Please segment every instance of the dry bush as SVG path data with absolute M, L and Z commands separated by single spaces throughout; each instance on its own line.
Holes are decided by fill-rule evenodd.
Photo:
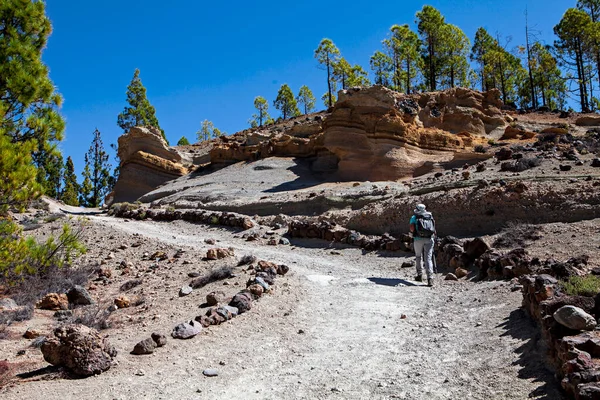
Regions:
M 211 271 L 206 275 L 196 278 L 189 284 L 193 289 L 200 288 L 210 283 L 221 280 L 226 279 L 231 277 L 233 270 L 231 267 L 220 267 L 222 268 L 215 269 Z
M 110 321 L 108 320 L 111 314 L 109 310 L 110 304 L 99 302 L 88 306 L 80 307 L 73 312 L 72 322 L 80 324 L 99 330 L 107 329 L 111 327 Z
M 523 223 L 516 221 L 510 221 L 495 240 L 494 247 L 503 248 L 508 248 L 525 247 L 528 242 L 538 240 L 542 237 L 541 232 L 542 228 L 537 225 Z
M 238 266 L 248 265 L 257 262 L 257 258 L 256 256 L 247 254 L 247 255 L 242 256 L 238 263 Z
M 43 274 L 27 276 L 19 283 L 9 289 L 8 295 L 12 298 L 20 305 L 29 306 L 33 306 L 35 302 L 48 293 L 64 293 L 75 285 L 79 285 L 84 286 L 95 269 L 91 266 L 83 267 L 61 267 L 53 266 L 48 268 Z

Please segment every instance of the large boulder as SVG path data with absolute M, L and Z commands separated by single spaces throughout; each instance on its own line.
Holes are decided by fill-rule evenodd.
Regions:
M 570 329 L 577 330 L 594 330 L 597 324 L 595 318 L 580 308 L 571 305 L 567 305 L 560 308 L 553 314 L 553 318 L 562 325 Z
M 66 367 L 71 370 L 74 374 L 81 376 L 88 376 L 100 373 L 107 370 L 111 367 L 112 361 L 117 353 L 113 346 L 100 336 L 96 330 L 82 325 L 70 325 L 57 328 L 54 332 L 54 337 L 45 340 L 41 347 L 41 350 L 45 360 L 53 365 Z
M 143 195 L 168 181 L 175 179 L 188 173 L 190 164 L 176 149 L 168 146 L 159 130 L 153 127 L 135 127 L 130 129 L 128 133 L 118 138 L 118 155 L 121 161 L 119 177 L 113 192 L 107 197 L 107 204 L 114 202 L 133 202 Z

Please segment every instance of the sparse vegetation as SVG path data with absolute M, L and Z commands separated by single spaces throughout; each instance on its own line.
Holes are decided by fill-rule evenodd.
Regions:
M 500 248 L 506 248 L 525 247 L 528 242 L 538 240 L 542 238 L 540 226 L 518 222 L 519 221 L 509 221 L 495 241 L 493 246 Z
M 203 276 L 194 279 L 190 284 L 191 287 L 195 289 L 205 286 L 210 283 L 221 280 L 225 279 L 230 278 L 233 272 L 232 267 L 222 267 L 211 271 L 207 274 Z
M 600 277 L 593 275 L 588 275 L 586 276 L 574 276 L 570 277 L 567 281 L 563 281 L 562 285 L 565 291 L 568 295 L 575 296 L 587 296 L 591 297 L 597 295 L 600 291 Z
M 485 146 L 481 145 L 477 145 L 474 147 L 474 151 L 478 153 L 486 153 L 487 150 L 486 150 Z

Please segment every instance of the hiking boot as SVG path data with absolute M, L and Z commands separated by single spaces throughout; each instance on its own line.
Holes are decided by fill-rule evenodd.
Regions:
M 428 278 L 427 281 L 427 286 L 432 287 L 434 283 L 433 278 Z
M 423 279 L 422 275 L 416 275 L 414 279 L 414 280 L 418 282 L 422 282 L 423 280 Z

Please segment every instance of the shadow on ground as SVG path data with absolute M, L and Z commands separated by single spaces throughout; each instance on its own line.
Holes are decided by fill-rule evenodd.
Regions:
M 403 279 L 395 278 L 387 278 L 373 277 L 369 277 L 368 280 L 378 285 L 389 286 L 390 286 L 394 287 L 399 285 L 406 286 L 424 286 L 426 285 L 418 284 Z
M 547 349 L 542 339 L 540 330 L 521 308 L 512 312 L 499 327 L 503 328 L 506 331 L 501 336 L 508 336 L 523 341 L 523 344 L 515 350 L 519 355 L 519 360 L 515 363 L 520 366 L 519 374 L 519 378 L 524 379 L 532 380 L 541 384 L 537 389 L 529 394 L 529 398 L 549 400 L 566 400 L 560 388 L 560 384 L 555 378 L 552 370 L 550 366 L 546 364 L 547 356 Z

